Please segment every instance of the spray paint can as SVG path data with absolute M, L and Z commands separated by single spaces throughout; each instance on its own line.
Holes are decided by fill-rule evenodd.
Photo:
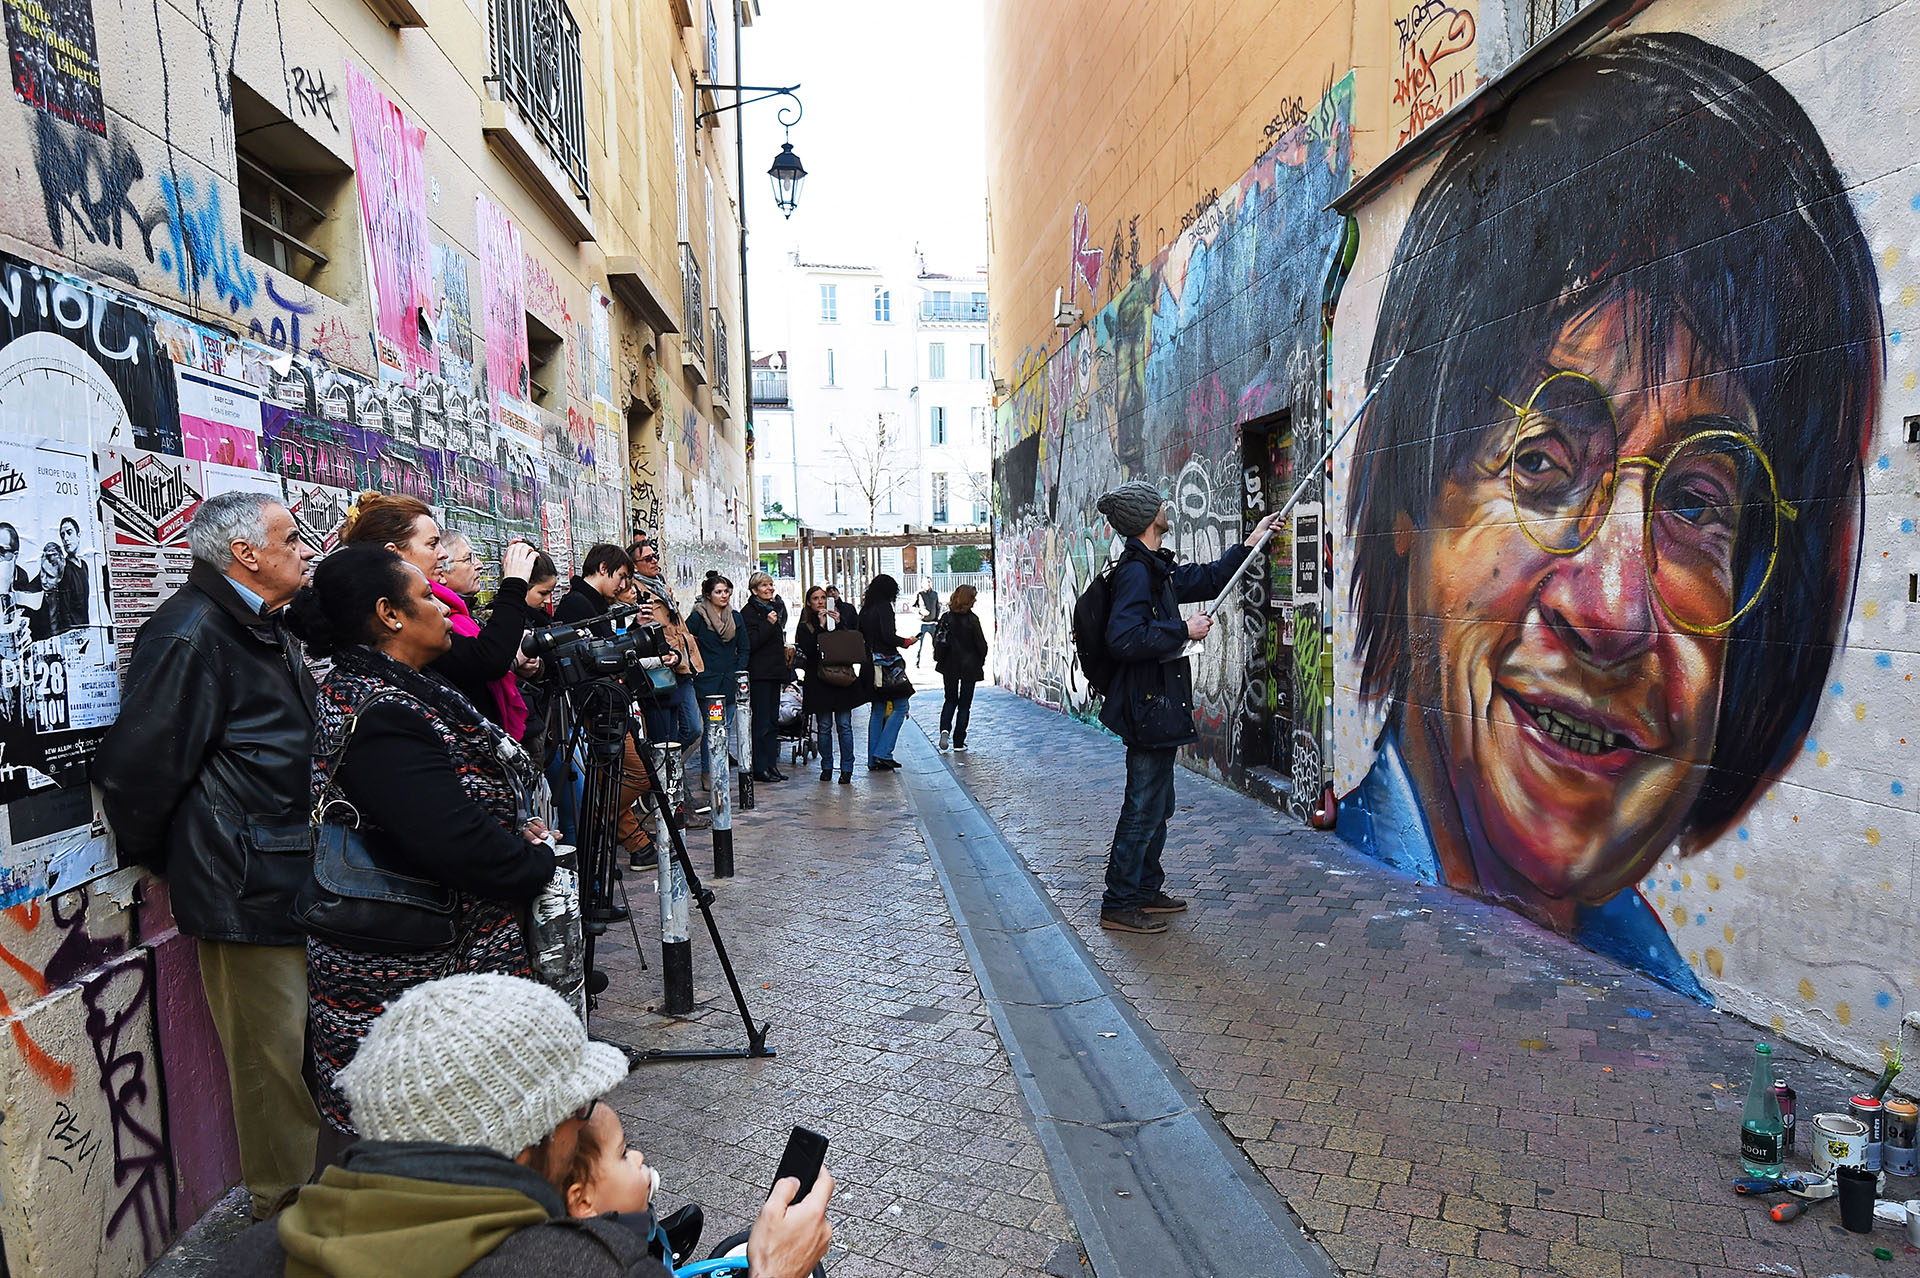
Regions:
M 1920 1125 L 1920 1106 L 1910 1101 L 1895 1099 L 1884 1103 L 1884 1136 L 1883 1157 L 1884 1169 L 1889 1175 L 1912 1176 L 1920 1173 L 1920 1158 L 1916 1149 L 1916 1127 Z
M 1791 1151 L 1795 1146 L 1795 1107 L 1797 1096 L 1795 1090 L 1784 1081 L 1776 1078 L 1775 1087 L 1776 1098 L 1783 1118 L 1783 1149 Z
M 1882 1171 L 1884 1138 L 1884 1115 L 1882 1101 L 1870 1095 L 1861 1094 L 1851 1097 L 1848 1113 L 1867 1128 L 1863 1166 L 1867 1171 Z

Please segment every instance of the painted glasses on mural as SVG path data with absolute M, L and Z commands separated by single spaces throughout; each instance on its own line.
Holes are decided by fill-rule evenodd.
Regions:
M 1750 61 L 1686 35 L 1627 36 L 1555 72 L 1452 146 L 1416 200 L 1390 269 L 1371 352 L 1372 369 L 1406 356 L 1360 427 L 1349 512 L 1363 696 L 1385 712 L 1373 768 L 1341 807 L 1342 832 L 1401 868 L 1489 895 L 1700 998 L 1706 994 L 1636 886 L 1663 854 L 1696 852 L 1728 830 L 1801 748 L 1840 636 L 1859 553 L 1864 464 L 1883 368 L 1874 264 L 1833 162 L 1799 103 Z

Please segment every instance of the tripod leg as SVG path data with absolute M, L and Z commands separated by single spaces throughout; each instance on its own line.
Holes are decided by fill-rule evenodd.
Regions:
M 701 884 L 689 858 L 678 823 L 671 815 L 672 802 L 660 805 L 660 821 L 666 837 L 660 862 L 663 873 L 662 886 L 666 885 L 664 873 L 669 860 L 663 851 L 670 846 L 673 862 L 680 872 L 676 877 L 684 885 L 683 889 L 699 908 L 749 1040 L 748 1057 L 767 1057 L 774 1053 L 764 1045 L 769 1025 L 764 1023 L 756 1027 L 711 910 L 712 892 Z M 667 747 L 650 747 L 643 743 L 639 754 L 657 793 L 670 794 L 661 784 L 660 764 L 667 754 Z M 663 894 L 663 916 L 667 907 Z

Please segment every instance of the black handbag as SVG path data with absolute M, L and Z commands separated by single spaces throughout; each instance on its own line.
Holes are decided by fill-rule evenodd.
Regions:
M 875 656 L 872 660 L 873 675 L 877 696 L 884 700 L 901 700 L 911 696 L 915 690 L 903 658 L 896 656 Z
M 410 699 L 402 692 L 381 690 L 368 697 L 347 719 L 340 746 L 331 754 L 328 780 L 312 813 L 313 868 L 311 876 L 296 896 L 293 913 L 296 921 L 313 937 L 346 948 L 384 954 L 421 952 L 454 946 L 457 893 L 445 885 L 384 866 L 352 803 L 341 793 L 335 778 L 360 717 L 379 699 Z

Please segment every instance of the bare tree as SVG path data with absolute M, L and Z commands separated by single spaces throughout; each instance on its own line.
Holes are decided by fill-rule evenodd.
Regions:
M 877 511 L 896 493 L 907 487 L 914 477 L 913 460 L 901 446 L 898 435 L 889 429 L 888 413 L 878 413 L 872 430 L 853 430 L 842 432 L 839 437 L 840 450 L 846 463 L 848 482 L 869 510 L 866 529 L 869 535 L 877 533 Z M 863 570 L 871 575 L 868 552 L 862 551 Z

